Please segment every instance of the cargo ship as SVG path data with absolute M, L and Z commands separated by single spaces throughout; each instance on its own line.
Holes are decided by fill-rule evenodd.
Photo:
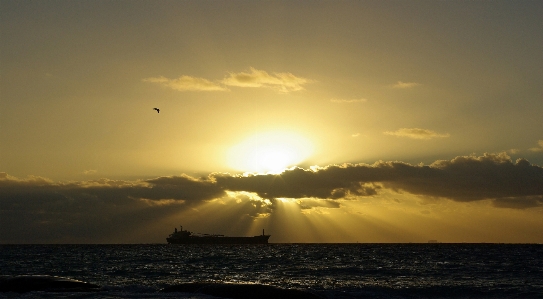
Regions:
M 262 235 L 260 235 L 249 237 L 232 237 L 223 235 L 215 234 L 195 234 L 187 230 L 183 230 L 182 225 L 180 230 L 175 229 L 173 233 L 169 235 L 166 239 L 169 244 L 268 244 L 268 240 L 271 235 L 265 235 L 264 228 L 262 232 Z

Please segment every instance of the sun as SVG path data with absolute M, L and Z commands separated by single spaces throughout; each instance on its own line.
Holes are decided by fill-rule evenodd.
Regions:
M 228 152 L 227 160 L 230 167 L 240 171 L 256 173 L 279 173 L 290 167 L 295 166 L 309 157 L 313 151 L 313 145 L 308 139 L 296 133 L 287 131 L 270 131 L 256 134 L 244 140 L 231 148 Z

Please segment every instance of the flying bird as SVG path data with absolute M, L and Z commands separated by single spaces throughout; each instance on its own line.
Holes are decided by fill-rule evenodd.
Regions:
M 161 113 L 160 112 L 159 108 L 154 108 L 152 109 L 157 111 L 157 113 Z

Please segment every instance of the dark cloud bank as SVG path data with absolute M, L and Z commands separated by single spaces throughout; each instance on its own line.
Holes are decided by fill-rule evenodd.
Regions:
M 128 181 L 103 179 L 94 181 L 59 183 L 38 177 L 19 179 L 0 172 L 0 231 L 4 236 L 13 235 L 15 231 L 32 237 L 32 229 L 49 225 L 57 228 L 77 224 L 84 234 L 91 235 L 96 232 L 105 230 L 116 223 L 123 223 L 127 227 L 131 224 L 172 215 L 182 209 L 196 206 L 205 201 L 226 196 L 226 191 L 240 191 L 253 192 L 265 199 L 286 198 L 308 198 L 332 201 L 340 199 L 355 200 L 362 197 L 376 195 L 384 188 L 416 195 L 447 199 L 464 202 L 490 199 L 496 207 L 520 209 L 543 206 L 543 168 L 520 158 L 515 163 L 505 154 L 486 154 L 479 157 L 458 157 L 449 161 L 437 161 L 427 166 L 417 166 L 399 162 L 377 162 L 372 165 L 364 164 L 333 165 L 309 170 L 294 168 L 277 175 L 257 175 L 245 176 L 215 173 L 203 178 L 193 178 L 185 175 L 137 181 Z M 49 233 L 63 235 L 62 230 Z M 25 232 L 20 231 L 19 227 L 25 227 Z M 178 203 L 179 208 L 171 208 Z

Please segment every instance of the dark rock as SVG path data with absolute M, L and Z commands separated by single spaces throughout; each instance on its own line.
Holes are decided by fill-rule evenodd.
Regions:
M 273 299 L 277 298 L 286 299 L 322 299 L 321 297 L 306 291 L 293 289 L 285 289 L 267 285 L 253 284 L 214 283 L 206 283 L 197 282 L 193 283 L 186 283 L 170 286 L 159 291 L 164 292 L 174 292 L 199 293 L 217 297 L 237 299 L 251 299 L 255 298 L 264 299 Z
M 57 292 L 61 291 L 82 292 L 97 291 L 100 287 L 97 285 L 76 280 L 68 278 L 45 275 L 26 275 L 24 276 L 4 276 L 0 277 L 0 292 L 17 292 L 21 293 L 35 291 L 53 291 Z

